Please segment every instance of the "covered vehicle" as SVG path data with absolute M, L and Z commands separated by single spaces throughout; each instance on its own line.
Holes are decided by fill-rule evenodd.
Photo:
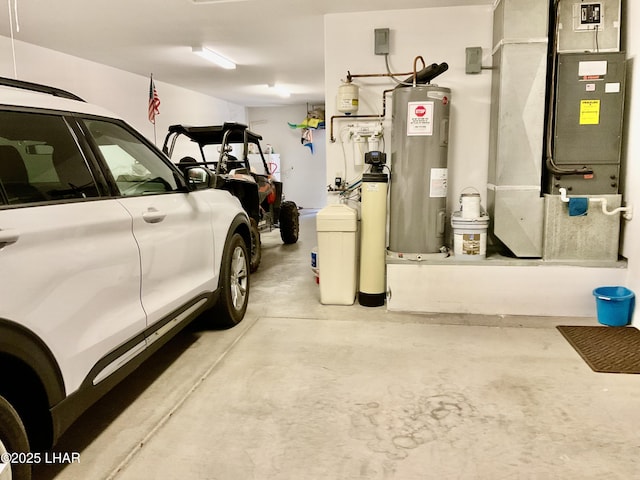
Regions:
M 261 261 L 261 248 L 260 231 L 264 229 L 279 228 L 282 241 L 286 244 L 297 243 L 299 228 L 299 214 L 297 205 L 291 201 L 284 201 L 282 182 L 276 180 L 269 168 L 260 144 L 263 137 L 248 129 L 246 125 L 233 122 L 227 122 L 221 125 L 207 126 L 189 126 L 180 124 L 170 126 L 163 145 L 163 150 L 182 170 L 193 164 L 204 166 L 214 172 L 216 188 L 227 190 L 239 199 L 251 222 L 251 271 L 256 271 Z M 175 147 L 184 143 L 184 139 L 188 139 L 191 143 L 197 145 L 197 151 L 189 150 L 190 155 L 181 156 L 182 149 Z M 250 156 L 259 159 L 251 161 Z

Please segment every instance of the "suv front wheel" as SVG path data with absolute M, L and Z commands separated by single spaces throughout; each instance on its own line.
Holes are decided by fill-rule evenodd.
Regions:
M 22 422 L 18 414 L 11 405 L 4 397 L 0 396 L 0 480 L 27 480 L 31 479 L 31 465 L 26 462 L 12 463 L 6 462 L 7 458 L 21 453 L 27 455 L 29 451 L 29 445 L 26 432 Z
M 250 284 L 249 269 L 249 256 L 247 247 L 243 238 L 239 233 L 235 233 L 227 244 L 223 255 L 220 276 L 220 296 L 216 305 L 213 310 L 215 323 L 224 328 L 233 327 L 241 321 L 247 308 Z

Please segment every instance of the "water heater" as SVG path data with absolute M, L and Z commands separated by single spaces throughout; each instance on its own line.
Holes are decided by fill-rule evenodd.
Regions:
M 438 253 L 445 244 L 446 206 L 448 173 L 447 166 L 449 122 L 450 89 L 433 85 L 419 85 L 411 87 L 398 87 L 393 91 L 390 205 L 389 250 L 396 253 L 413 254 Z

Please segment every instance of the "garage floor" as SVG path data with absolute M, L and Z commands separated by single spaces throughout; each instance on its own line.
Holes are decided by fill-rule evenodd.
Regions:
M 250 306 L 244 322 L 230 331 L 209 331 L 205 321 L 197 321 L 83 416 L 54 448 L 57 453 L 80 453 L 80 463 L 39 465 L 35 470 L 34 479 L 197 479 L 223 480 L 462 479 L 636 479 L 640 468 L 640 376 L 593 373 L 554 327 L 558 324 L 597 324 L 589 319 L 397 314 L 378 308 L 323 306 L 309 266 L 310 251 L 315 245 L 315 211 L 303 214 L 301 238 L 297 245 L 283 246 L 276 231 L 264 234 L 263 265 L 253 278 Z

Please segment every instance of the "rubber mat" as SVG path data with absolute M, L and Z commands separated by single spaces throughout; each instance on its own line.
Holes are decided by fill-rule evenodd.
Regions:
M 640 374 L 640 330 L 632 327 L 564 326 L 557 326 L 557 328 L 583 359 L 594 371 L 606 373 L 617 373 Z

